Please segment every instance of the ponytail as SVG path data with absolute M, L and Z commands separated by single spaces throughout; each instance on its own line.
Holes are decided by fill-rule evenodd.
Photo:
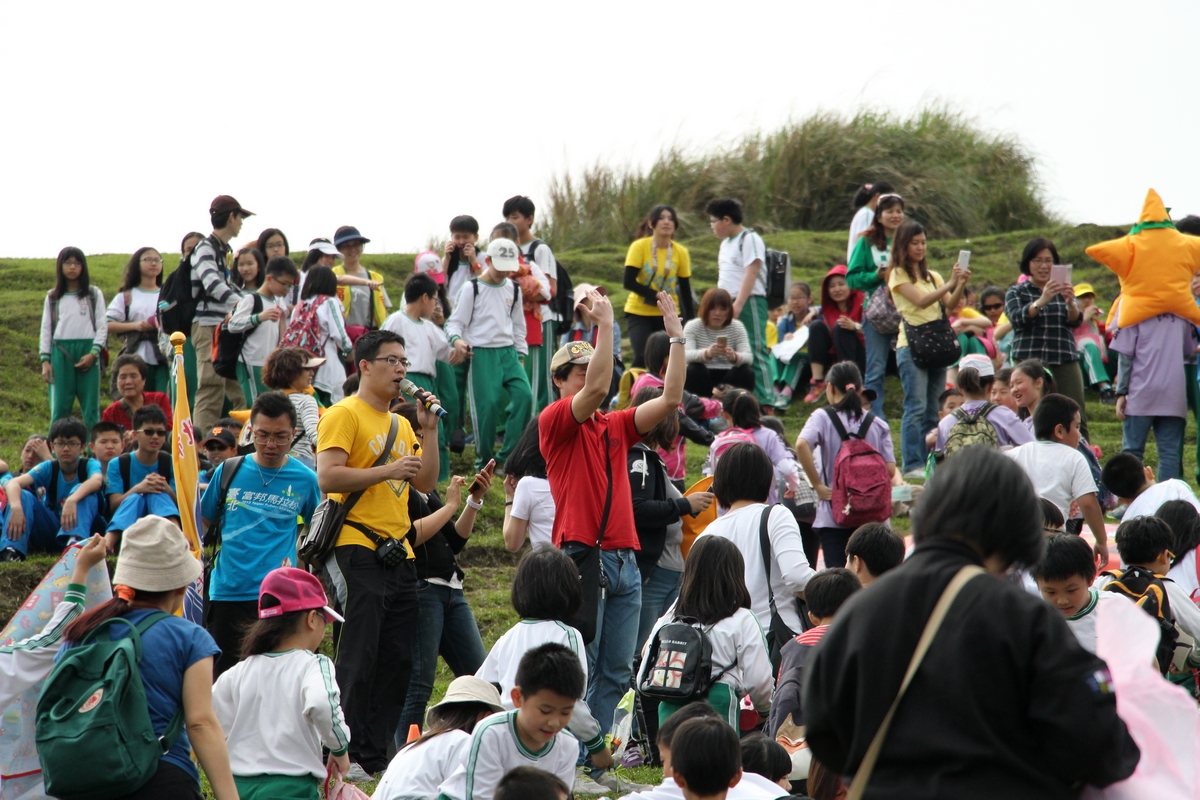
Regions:
M 956 380 L 957 388 L 965 395 L 974 395 L 987 394 L 995 378 L 991 375 L 987 376 L 981 376 L 975 367 L 960 367 Z
M 834 365 L 827 374 L 826 381 L 840 392 L 844 392 L 842 399 L 832 406 L 834 410 L 842 412 L 852 417 L 859 417 L 863 416 L 862 376 L 858 366 L 852 361 L 843 361 Z
M 153 592 L 133 589 L 122 584 L 114 587 L 117 593 L 112 599 L 87 611 L 68 625 L 64 632 L 64 641 L 73 644 L 78 644 L 104 622 L 110 619 L 124 616 L 136 609 L 157 606 L 174 593 L 174 591 Z M 133 599 L 135 595 L 139 605 L 133 606 Z
M 755 396 L 743 389 L 731 389 L 722 396 L 722 406 L 724 411 L 729 414 L 733 425 L 738 428 L 755 429 L 761 427 L 761 408 Z

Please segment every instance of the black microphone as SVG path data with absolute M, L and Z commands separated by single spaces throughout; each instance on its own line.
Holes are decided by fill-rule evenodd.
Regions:
M 430 393 L 421 388 L 410 380 L 406 379 L 399 382 L 401 391 L 414 397 L 422 405 L 441 419 L 445 418 L 447 413 L 445 409 L 435 402 L 431 402 L 428 398 L 431 397 Z

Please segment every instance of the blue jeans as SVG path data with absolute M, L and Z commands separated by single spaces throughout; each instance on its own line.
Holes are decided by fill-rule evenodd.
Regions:
M 586 702 L 606 735 L 611 729 L 616 706 L 630 687 L 632 664 L 642 604 L 642 584 L 633 549 L 601 550 L 601 566 L 608 581 L 608 588 L 603 598 L 599 601 L 596 636 L 587 648 L 589 670 Z M 569 554 L 587 546 L 568 542 L 562 550 Z
M 642 585 L 642 596 L 640 617 L 635 649 L 635 653 L 640 652 L 655 623 L 677 599 L 681 582 L 682 573 L 654 566 Z
M 1161 481 L 1173 478 L 1182 478 L 1182 454 L 1186 417 L 1156 416 L 1127 416 L 1123 424 L 1122 450 L 1142 459 L 1149 433 L 1153 429 L 1159 459 L 1156 480 Z
M 946 369 L 927 370 L 917 367 L 913 361 L 910 347 L 902 347 L 897 350 L 897 362 L 904 392 L 903 414 L 901 426 L 902 472 L 925 467 L 927 452 L 924 435 L 938 425 L 939 397 L 945 389 Z
M 163 517 L 180 517 L 180 513 L 175 502 L 166 493 L 152 493 L 148 494 L 130 493 L 124 499 L 113 515 L 107 529 L 109 531 L 124 531 L 140 518 L 149 515 L 155 515 Z
M 884 413 L 884 381 L 892 338 L 876 331 L 864 317 L 862 330 L 865 342 L 866 362 L 866 373 L 864 377 L 864 388 L 874 390 L 877 399 L 871 403 L 871 410 L 878 418 L 886 420 Z
M 486 658 L 487 652 L 480 635 L 475 619 L 462 590 L 422 580 L 418 582 L 418 602 L 417 633 L 413 648 L 413 668 L 403 710 L 395 736 L 398 748 L 405 743 L 410 725 L 415 724 L 424 727 L 425 710 L 433 690 L 439 653 L 456 677 L 475 674 Z
M 77 504 L 77 524 L 71 531 L 62 531 L 59 516 L 28 490 L 21 490 L 21 504 L 26 522 L 25 531 L 19 540 L 9 539 L 7 528 L 8 518 L 4 519 L 4 530 L 0 540 L 0 549 L 11 548 L 27 556 L 31 548 L 36 552 L 58 552 L 64 549 L 72 539 L 87 539 L 91 534 L 93 524 L 98 512 L 97 493 L 90 494 Z

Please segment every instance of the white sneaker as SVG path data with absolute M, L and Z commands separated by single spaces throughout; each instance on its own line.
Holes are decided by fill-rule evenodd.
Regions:
M 352 763 L 347 773 L 344 778 L 345 781 L 355 783 L 370 782 L 374 780 L 373 776 L 366 771 L 362 766 L 357 763 Z
M 572 792 L 574 795 L 591 796 L 606 795 L 611 790 L 607 787 L 599 784 L 594 781 L 586 774 L 581 767 L 577 771 Z
M 595 782 L 607 788 L 605 792 L 613 792 L 619 795 L 624 795 L 639 792 L 644 792 L 654 788 L 653 786 L 640 784 L 620 778 L 614 770 L 606 770 L 602 772 L 592 772 L 591 779 Z
M 925 476 L 925 468 L 915 468 L 903 473 L 902 478 L 907 481 L 915 479 L 920 480 L 924 480 Z

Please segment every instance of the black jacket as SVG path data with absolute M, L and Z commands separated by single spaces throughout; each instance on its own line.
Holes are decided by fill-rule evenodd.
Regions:
M 641 549 L 635 554 L 638 567 L 645 580 L 663 553 L 667 527 L 676 522 L 685 514 L 690 514 L 690 504 L 686 498 L 668 499 L 667 494 L 667 476 L 661 456 L 640 442 L 628 450 L 627 457 L 634 519 Z
M 461 580 L 464 574 L 454 558 L 465 546 L 468 541 L 457 534 L 452 517 L 438 532 L 421 544 L 414 548 L 416 572 L 419 579 L 426 580 L 432 577 L 449 581 L 456 576 Z M 427 501 L 414 489 L 410 488 L 408 508 L 411 520 L 415 521 L 430 515 L 444 506 L 436 491 L 430 494 Z
M 970 581 L 955 601 L 897 711 L 864 796 L 868 798 L 1021 798 L 1074 798 L 1080 782 L 1102 787 L 1131 775 L 1141 754 L 1117 713 L 1104 662 L 1081 647 L 1056 608 L 1011 584 L 986 574 Z M 980 561 L 965 543 L 939 538 L 921 544 L 908 561 L 847 601 L 810 657 L 802 691 L 808 742 L 816 759 L 848 776 L 855 772 L 896 695 L 925 624 L 944 589 L 961 566 Z

